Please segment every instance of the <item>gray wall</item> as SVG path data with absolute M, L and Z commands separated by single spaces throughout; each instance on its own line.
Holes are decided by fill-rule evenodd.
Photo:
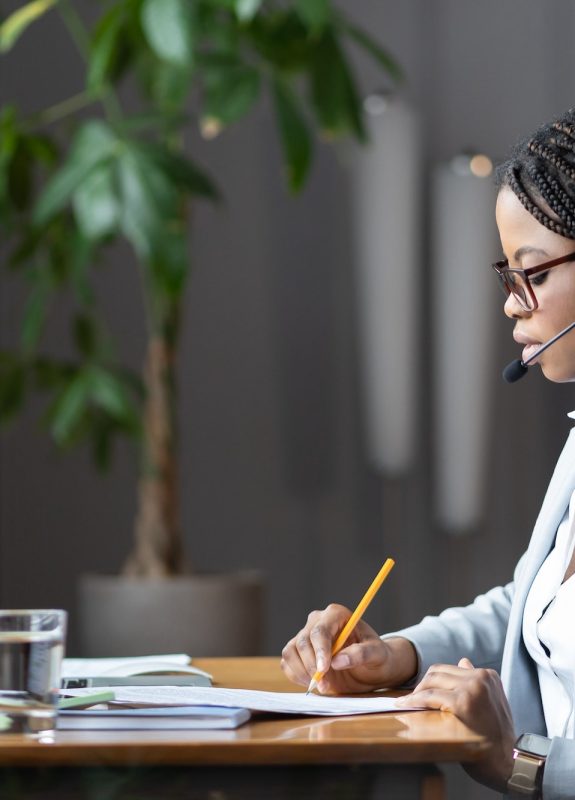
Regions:
M 259 567 L 268 575 L 266 652 L 274 654 L 303 621 L 308 610 L 332 600 L 352 604 L 385 556 L 393 553 L 399 564 L 381 599 L 369 614 L 370 621 L 383 629 L 400 626 L 452 603 L 464 603 L 496 582 L 507 581 L 526 542 L 554 462 L 569 426 L 564 414 L 574 406 L 571 387 L 547 385 L 536 370 L 513 388 L 500 382 L 500 367 L 517 354 L 502 314 L 498 327 L 498 348 L 490 380 L 494 401 L 488 477 L 489 500 L 481 527 L 466 538 L 451 539 L 432 522 L 430 498 L 430 373 L 422 373 L 417 466 L 405 480 L 383 480 L 367 466 L 362 447 L 353 271 L 347 179 L 335 153 L 319 145 L 312 180 L 302 197 L 293 201 L 281 187 L 278 146 L 265 106 L 253 121 L 238 126 L 213 144 L 196 143 L 198 154 L 218 178 L 227 199 L 223 212 L 198 207 L 195 217 L 194 266 L 181 362 L 181 434 L 183 521 L 189 556 L 195 568 L 207 570 Z M 434 0 L 349 0 L 345 5 L 386 44 L 408 71 L 408 93 L 423 113 L 427 167 L 470 146 L 502 158 L 516 138 L 575 102 L 575 55 L 572 47 L 575 7 L 560 0 Z M 128 551 L 135 501 L 135 456 L 122 448 L 110 477 L 94 478 L 86 454 L 57 455 L 37 430 L 37 407 L 0 439 L 0 604 L 7 606 L 64 606 L 72 611 L 71 651 L 75 646 L 75 579 L 80 572 L 118 570 Z M 5 62 L 2 75 L 3 95 L 25 97 L 31 107 L 74 87 L 74 60 L 48 64 L 39 78 L 21 66 L 29 62 L 40 68 L 46 36 L 59 37 L 58 26 L 48 23 L 43 31 L 31 31 L 23 42 L 21 57 Z M 126 359 L 138 365 L 143 351 L 142 322 L 138 308 L 138 289 L 129 254 L 121 252 L 102 272 L 99 289 Z M 0 319 L 2 342 L 13 340 L 21 292 L 3 276 Z M 378 88 L 382 80 L 372 64 L 358 60 L 366 89 Z M 52 348 L 62 348 L 58 317 L 53 321 Z

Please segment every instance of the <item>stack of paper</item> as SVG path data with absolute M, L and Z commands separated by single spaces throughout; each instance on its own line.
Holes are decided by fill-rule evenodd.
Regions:
M 396 711 L 395 699 L 375 693 L 368 697 L 355 697 L 323 696 L 298 692 L 290 693 L 207 687 L 119 687 L 113 687 L 116 703 L 137 707 L 204 706 L 216 706 L 230 708 L 240 708 L 277 713 L 329 716 L 363 714 Z M 87 689 L 76 689 L 66 693 L 75 696 L 84 696 L 90 693 Z
M 76 659 L 64 659 L 62 674 L 62 695 L 66 698 L 61 701 L 58 722 L 59 729 L 165 729 L 234 728 L 246 721 L 250 716 L 250 712 L 242 708 L 192 707 L 175 707 L 172 703 L 166 708 L 163 703 L 153 703 L 154 709 L 110 708 L 109 703 L 116 698 L 119 687 L 130 688 L 140 687 L 150 691 L 157 687 L 172 688 L 176 686 L 211 686 L 211 674 L 190 665 L 190 658 L 186 653 L 125 658 Z M 86 700 L 74 709 L 75 701 Z M 78 689 L 84 693 L 78 696 Z
M 319 716 L 335 716 L 389 712 L 396 711 L 395 699 L 376 693 L 367 697 L 350 696 L 344 697 L 324 696 L 299 692 L 290 693 L 218 688 L 207 686 L 140 685 L 133 686 L 114 683 L 111 676 L 109 686 L 105 686 L 105 677 L 101 678 L 98 691 L 114 693 L 106 709 L 99 708 L 59 712 L 59 728 L 124 729 L 153 728 L 157 729 L 228 728 L 236 727 L 249 718 L 251 711 Z M 67 688 L 65 695 L 84 699 L 88 702 L 93 688 Z M 122 660 L 123 668 L 107 660 L 105 675 L 119 675 L 118 669 L 125 669 L 126 660 Z M 65 669 L 78 673 L 78 663 L 70 662 Z M 172 659 L 188 657 L 173 656 Z

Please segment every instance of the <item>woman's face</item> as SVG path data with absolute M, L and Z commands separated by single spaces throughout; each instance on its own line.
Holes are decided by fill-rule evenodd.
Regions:
M 547 273 L 532 276 L 531 283 L 539 305 L 534 311 L 525 311 L 511 294 L 507 299 L 504 308 L 507 317 L 515 320 L 514 339 L 523 346 L 523 360 L 527 359 L 537 348 L 575 320 L 575 262 L 566 262 L 550 269 Z M 503 250 L 510 267 L 526 269 L 575 251 L 575 241 L 561 236 L 551 231 L 537 221 L 522 205 L 514 193 L 507 187 L 503 187 L 499 193 L 496 208 L 496 218 Z M 575 329 L 551 346 L 533 363 L 539 363 L 544 374 L 548 379 L 557 382 L 575 381 Z

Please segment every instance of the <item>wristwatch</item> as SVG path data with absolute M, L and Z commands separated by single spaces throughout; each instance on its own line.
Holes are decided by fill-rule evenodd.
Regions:
M 507 785 L 507 790 L 510 797 L 515 798 L 531 798 L 535 800 L 541 797 L 541 793 L 544 767 L 551 743 L 551 739 L 535 734 L 522 734 L 516 741 L 513 754 L 514 762 L 512 773 Z

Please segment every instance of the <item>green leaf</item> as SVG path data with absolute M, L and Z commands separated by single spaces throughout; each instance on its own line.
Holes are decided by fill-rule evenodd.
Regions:
M 94 258 L 93 243 L 85 237 L 77 230 L 69 237 L 67 250 L 69 263 L 69 271 L 73 288 L 78 301 L 85 307 L 92 307 L 94 303 L 94 293 L 89 281 L 90 269 L 94 264 Z
M 314 53 L 311 72 L 312 100 L 319 122 L 325 134 L 329 137 L 335 137 L 352 132 L 360 141 L 365 141 L 366 135 L 363 121 L 361 101 L 355 85 L 354 79 L 345 57 L 336 38 L 331 31 L 326 31 Z
M 193 62 L 195 33 L 193 5 L 189 0 L 144 0 L 141 11 L 141 22 L 147 40 L 152 49 L 160 59 L 180 65 L 188 65 Z
M 123 5 L 114 5 L 102 17 L 95 31 L 89 56 L 88 71 L 86 82 L 89 91 L 99 92 L 105 85 L 114 81 L 128 62 L 129 50 L 127 39 L 123 36 L 125 19 Z
M 222 8 L 231 11 L 235 9 L 238 0 L 207 0 L 207 4 L 215 7 L 216 8 Z
M 319 33 L 326 27 L 330 19 L 331 11 L 329 0 L 296 0 L 295 5 L 296 12 L 305 25 L 312 34 Z
M 235 10 L 237 18 L 241 21 L 249 21 L 255 16 L 262 4 L 263 0 L 235 0 Z
M 8 261 L 8 266 L 14 269 L 18 268 L 27 263 L 37 250 L 43 241 L 41 233 L 38 229 L 26 227 L 21 231 L 20 237 L 17 241 L 14 248 L 10 254 Z
M 276 11 L 266 15 L 261 14 L 255 17 L 246 31 L 246 35 L 259 56 L 267 63 L 283 73 L 306 70 L 315 47 L 315 40 L 308 35 L 308 30 L 296 12 L 290 9 Z
M 10 254 L 8 265 L 14 269 L 21 269 L 35 260 L 43 266 L 37 268 L 37 275 L 45 279 L 51 290 L 61 289 L 68 282 L 73 287 L 80 303 L 87 306 L 93 303 L 93 295 L 88 279 L 88 268 L 94 264 L 93 245 L 80 231 L 71 214 L 65 212 L 55 216 L 42 228 L 22 227 L 19 238 L 14 249 Z
M 77 315 L 74 320 L 73 329 L 74 339 L 79 352 L 87 359 L 93 358 L 95 354 L 97 343 L 97 337 L 94 323 L 92 319 L 85 315 Z
M 40 162 L 47 165 L 54 165 L 58 156 L 58 150 L 54 141 L 45 135 L 28 135 L 25 140 L 27 149 L 32 156 Z
M 13 162 L 16 152 L 22 145 L 22 137 L 17 125 L 16 110 L 13 106 L 5 106 L 0 112 L 0 206 L 4 223 L 8 223 L 13 214 L 13 199 L 14 187 L 12 179 L 13 171 Z
M 96 119 L 92 119 L 83 125 L 78 131 L 72 143 L 71 148 L 70 161 L 86 164 L 92 166 L 111 156 L 118 147 L 119 143 L 117 136 L 106 122 Z
M 90 436 L 91 436 L 92 456 L 94 462 L 98 470 L 102 472 L 107 471 L 112 460 L 112 438 L 116 426 L 109 419 L 106 415 L 93 415 Z
M 212 2 L 198 4 L 197 17 L 198 40 L 210 43 L 210 50 L 203 50 L 198 48 L 196 52 L 196 59 L 200 59 L 211 53 L 225 53 L 238 55 L 245 33 L 250 27 L 251 23 L 247 25 L 238 25 L 234 9 L 235 0 L 228 0 L 227 9 L 231 14 L 223 14 L 218 6 L 223 4 Z
M 15 214 L 27 211 L 34 200 L 35 176 L 40 166 L 47 164 L 52 165 L 57 157 L 54 143 L 47 136 L 22 133 L 16 126 L 16 122 L 3 115 L 4 119 L 0 121 L 0 204 L 2 208 L 2 218 L 6 228 Z
M 110 234 L 116 229 L 119 219 L 120 208 L 114 185 L 111 163 L 103 162 L 93 168 L 80 184 L 73 195 L 73 203 L 75 215 L 80 229 L 87 238 L 93 240 L 98 240 Z
M 94 164 L 69 161 L 57 172 L 47 184 L 38 199 L 33 214 L 33 223 L 38 226 L 43 225 L 66 206 L 72 194 L 93 168 Z
M 274 76 L 272 85 L 276 114 L 287 172 L 288 185 L 292 191 L 298 191 L 304 185 L 309 169 L 312 151 L 310 135 L 305 121 L 298 107 L 296 98 L 288 83 L 279 76 Z
M 42 390 L 54 390 L 63 386 L 73 375 L 76 368 L 64 363 L 43 356 L 35 359 L 32 364 L 32 372 L 35 388 Z
M 33 278 L 34 284 L 33 288 L 29 296 L 25 307 L 21 329 L 21 341 L 24 352 L 28 354 L 34 351 L 40 338 L 47 315 L 49 300 L 51 296 L 49 281 L 40 269 L 36 269 L 36 278 Z
M 260 75 L 257 69 L 246 65 L 236 65 L 230 68 L 214 69 L 206 73 L 204 106 L 202 116 L 202 127 L 204 134 L 211 129 L 219 131 L 222 126 L 229 125 L 245 115 L 257 99 L 260 89 Z
M 401 68 L 394 58 L 379 46 L 375 40 L 362 30 L 358 28 L 339 15 L 339 23 L 338 27 L 342 29 L 374 59 L 379 65 L 383 67 L 393 80 L 398 83 L 404 80 L 404 75 Z
M 17 110 L 15 106 L 11 105 L 5 105 L 0 111 L 0 159 L 10 156 L 14 150 L 17 139 L 19 135 L 17 120 Z
M 119 175 L 121 211 L 121 230 L 148 267 L 151 281 L 160 296 L 165 295 L 179 297 L 189 271 L 189 256 L 186 249 L 186 229 L 182 211 L 183 190 L 213 198 L 216 194 L 214 187 L 205 175 L 184 157 L 169 151 L 164 145 L 131 143 L 122 154 L 119 166 Z
M 7 175 L 10 165 L 12 159 L 20 140 L 20 133 L 17 126 L 15 108 L 11 106 L 6 106 L 0 112 L 0 168 L 3 179 L 7 182 Z
M 121 210 L 120 225 L 125 236 L 132 244 L 139 255 L 146 260 L 150 260 L 160 244 L 166 222 L 174 215 L 177 204 L 177 197 L 174 185 L 165 173 L 145 151 L 133 143 L 125 148 L 118 162 L 118 172 Z
M 154 62 L 153 71 L 149 83 L 149 90 L 156 104 L 162 111 L 167 122 L 169 116 L 180 113 L 190 92 L 191 72 L 190 67 L 178 65 L 167 62 Z
M 33 161 L 30 157 L 30 153 L 25 139 L 19 138 L 16 147 L 9 165 L 8 174 L 8 186 L 10 199 L 15 209 L 22 211 L 28 207 L 31 199 L 32 191 L 32 173 Z
M 172 298 L 179 298 L 183 291 L 190 269 L 190 259 L 187 251 L 185 229 L 181 223 L 179 226 L 174 225 L 165 231 L 160 244 L 157 248 L 151 263 L 151 267 L 154 284 L 162 294 Z
M 27 382 L 27 378 L 25 369 L 21 362 L 11 354 L 5 353 L 0 353 L 0 422 L 6 422 L 13 418 L 20 410 L 24 400 Z
M 0 52 L 5 52 L 11 49 L 21 35 L 28 27 L 53 6 L 58 0 L 33 0 L 15 11 L 4 20 L 0 27 Z
M 142 145 L 141 150 L 146 153 L 148 157 L 176 187 L 182 188 L 191 194 L 201 196 L 215 201 L 219 199 L 219 193 L 210 178 L 191 161 L 183 155 L 169 150 L 161 145 Z
M 129 427 L 137 425 L 137 414 L 129 400 L 124 384 L 113 373 L 101 367 L 91 366 L 89 373 L 90 377 L 91 397 L 93 402 L 110 416 Z
M 91 389 L 91 380 L 90 373 L 85 371 L 77 371 L 73 377 L 58 394 L 48 413 L 48 420 L 52 436 L 58 445 L 63 446 L 71 444 L 78 430 L 87 411 Z
M 122 429 L 107 414 L 95 412 L 91 416 L 91 427 L 90 432 L 92 455 L 93 460 L 97 468 L 102 472 L 106 471 L 109 467 L 112 459 L 112 451 L 113 437 Z
M 69 157 L 65 164 L 51 179 L 44 188 L 36 204 L 33 216 L 33 220 L 36 225 L 42 225 L 67 205 L 73 193 L 99 163 L 111 157 L 118 146 L 118 142 L 116 136 L 104 122 L 97 120 L 92 120 L 79 129 L 74 139 Z

